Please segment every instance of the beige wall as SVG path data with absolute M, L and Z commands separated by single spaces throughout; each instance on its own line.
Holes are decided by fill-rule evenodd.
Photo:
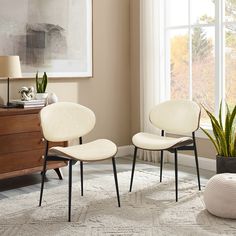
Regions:
M 197 142 L 198 152 L 199 156 L 204 157 L 210 158 L 211 159 L 215 159 L 216 153 L 216 152 L 213 145 L 210 141 L 211 140 L 199 138 L 198 140 L 197 138 Z
M 52 91 L 56 93 L 60 101 L 69 101 L 78 102 L 90 108 L 95 112 L 97 119 L 96 127 L 87 138 L 109 138 L 119 145 L 126 145 L 130 143 L 130 132 L 131 126 L 130 111 L 131 107 L 130 100 L 130 9 L 129 0 L 93 0 L 93 44 L 94 74 L 93 78 L 83 78 L 49 79 L 48 91 Z M 11 98 L 17 98 L 18 94 L 17 91 L 22 86 L 34 85 L 34 79 L 24 79 L 20 81 L 15 80 L 11 82 Z M 6 100 L 6 81 L 0 81 L 0 97 Z

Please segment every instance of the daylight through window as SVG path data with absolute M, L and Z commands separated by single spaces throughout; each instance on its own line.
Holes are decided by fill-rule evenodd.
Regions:
M 168 82 L 168 92 L 167 97 L 173 99 L 191 99 L 203 105 L 211 111 L 217 111 L 221 99 L 225 99 L 230 105 L 236 104 L 236 0 L 163 0 L 163 4 L 165 11 L 164 23 L 165 35 L 165 78 Z M 208 123 L 206 114 L 203 111 L 202 118 L 202 123 Z

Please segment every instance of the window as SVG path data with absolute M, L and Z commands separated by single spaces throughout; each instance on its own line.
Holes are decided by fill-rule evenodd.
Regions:
M 220 101 L 225 99 L 230 105 L 236 104 L 236 0 L 163 0 L 164 13 L 164 23 L 165 73 L 165 78 L 167 82 L 167 97 L 173 99 L 191 99 L 203 105 L 211 111 L 218 111 Z M 203 111 L 201 123 L 208 123 L 207 116 Z

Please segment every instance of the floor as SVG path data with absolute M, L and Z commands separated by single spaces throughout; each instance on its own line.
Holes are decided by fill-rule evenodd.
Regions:
M 2 180 L 0 180 L 0 200 L 2 199 L 27 193 L 37 192 L 40 188 L 41 179 L 41 175 L 38 173 L 29 175 Z M 112 167 L 111 160 L 107 160 L 109 161 L 105 161 L 94 163 L 88 163 L 84 164 L 84 183 L 86 189 L 86 180 L 96 178 L 106 174 L 112 173 Z M 56 173 L 52 170 L 47 172 L 47 178 L 45 188 L 54 188 L 60 184 L 67 185 L 68 183 L 67 179 L 68 173 L 67 168 L 61 168 L 64 176 L 64 180 L 59 180 Z M 117 163 L 117 172 L 122 172 L 131 171 L 132 161 L 132 157 L 124 157 L 122 158 L 117 158 L 116 165 Z M 159 173 L 159 164 L 146 162 L 139 160 L 136 165 L 136 169 L 143 170 L 152 173 Z M 195 168 L 179 166 L 179 177 L 187 175 L 196 175 Z M 202 186 L 206 185 L 208 179 L 212 177 L 216 173 L 204 170 L 200 170 L 201 180 Z M 163 169 L 163 174 L 166 176 L 174 176 L 174 165 L 166 163 Z M 73 182 L 80 180 L 80 168 L 78 163 L 73 168 Z M 165 179 L 162 180 L 165 181 Z

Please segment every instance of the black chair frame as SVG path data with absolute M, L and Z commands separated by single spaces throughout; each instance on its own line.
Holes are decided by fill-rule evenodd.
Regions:
M 47 162 L 50 161 L 68 161 L 69 163 L 69 181 L 68 188 L 69 186 L 68 197 L 68 220 L 70 223 L 71 219 L 71 204 L 72 184 L 72 165 L 76 164 L 77 161 L 71 159 L 58 156 L 56 156 L 48 155 L 48 147 L 49 149 L 48 141 L 46 141 L 45 153 L 44 158 L 44 162 L 42 174 L 42 178 L 40 194 L 39 206 L 41 206 L 42 202 L 42 201 L 44 186 L 45 179 L 47 167 Z M 120 200 L 118 183 L 116 166 L 115 157 L 112 157 L 112 161 L 114 177 L 116 188 L 117 199 L 118 203 L 118 207 L 120 207 Z M 83 196 L 83 161 L 80 161 L 80 168 L 81 188 L 81 196 Z M 79 143 L 82 144 L 82 137 L 79 138 Z
M 168 149 L 160 150 L 150 150 L 153 151 L 161 151 L 160 170 L 160 182 L 162 182 L 162 177 L 163 161 L 163 157 L 164 151 L 168 151 L 172 153 L 174 153 L 175 173 L 175 181 L 176 203 L 178 200 L 178 151 L 182 151 L 193 150 L 194 152 L 196 168 L 198 181 L 198 187 L 200 192 L 201 188 L 200 179 L 199 167 L 197 150 L 196 143 L 195 132 L 192 132 L 192 141 L 184 144 L 178 144 Z M 129 191 L 131 192 L 132 190 L 133 180 L 135 168 L 138 147 L 135 146 L 133 159 L 132 170 L 131 176 L 130 187 Z M 164 136 L 165 132 L 163 129 L 161 132 L 161 136 Z M 146 149 L 141 149 L 144 150 L 148 150 Z M 192 144 L 191 146 L 189 145 Z

